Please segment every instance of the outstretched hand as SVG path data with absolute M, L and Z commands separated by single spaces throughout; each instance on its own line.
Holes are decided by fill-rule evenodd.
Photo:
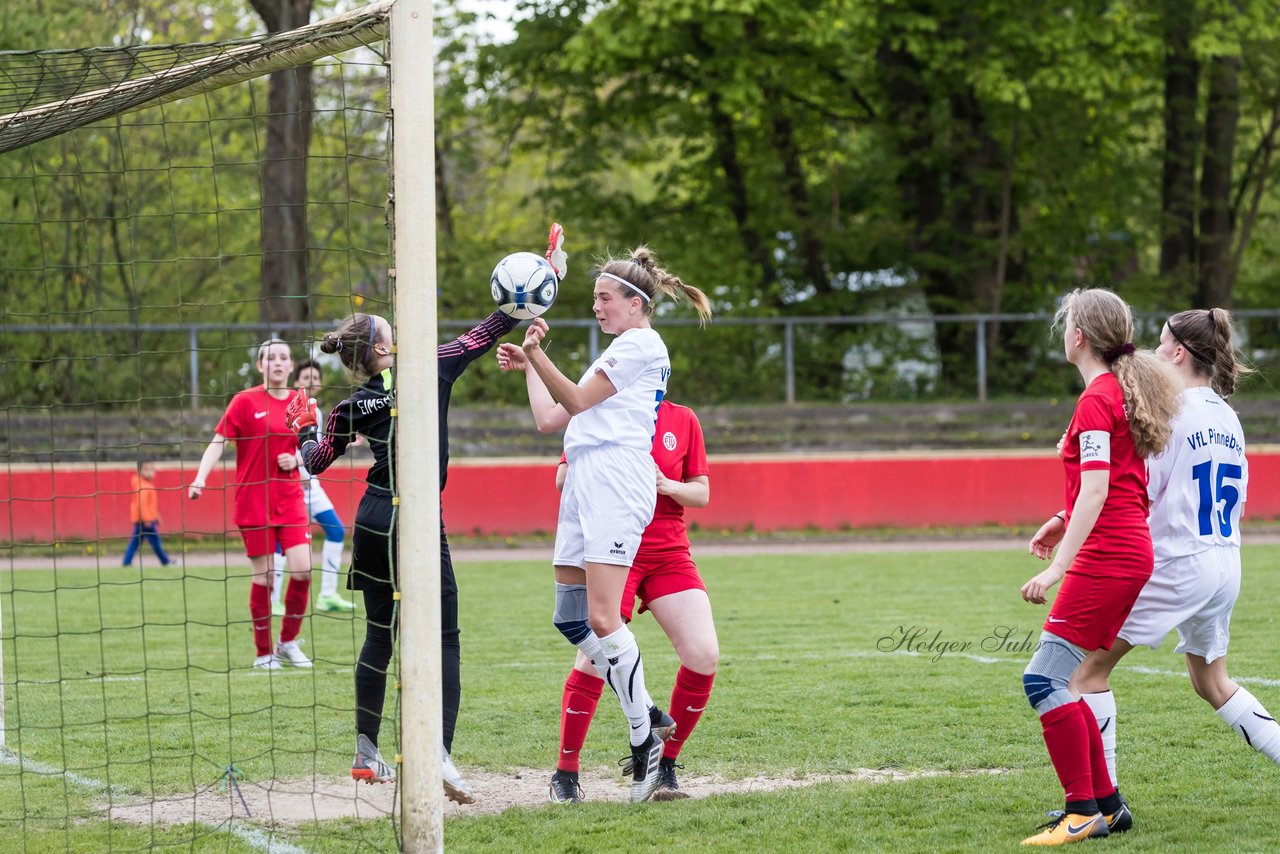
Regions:
M 545 320 L 541 317 L 537 317 L 532 319 L 527 329 L 523 343 L 522 348 L 526 355 L 530 352 L 539 348 L 549 328 Z
M 286 424 L 293 431 L 300 434 L 304 431 L 317 425 L 318 421 L 318 413 L 317 400 L 308 397 L 300 391 L 294 394 L 285 410 Z
M 520 346 L 507 342 L 498 345 L 496 356 L 499 367 L 503 372 L 514 371 L 522 371 L 528 366 L 528 357 Z
M 563 228 L 559 223 L 552 223 L 548 238 L 548 246 L 545 254 L 546 260 L 551 264 L 559 280 L 563 280 L 567 272 L 567 254 L 562 247 L 564 239 Z

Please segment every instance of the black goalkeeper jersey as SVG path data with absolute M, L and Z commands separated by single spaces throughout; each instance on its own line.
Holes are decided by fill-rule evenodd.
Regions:
M 314 475 L 320 474 L 342 455 L 357 434 L 366 437 L 375 460 L 366 476 L 368 490 L 392 494 L 392 469 L 396 444 L 394 410 L 395 396 L 392 372 L 387 370 L 369 380 L 329 412 L 324 433 L 318 439 L 303 442 L 302 452 L 307 469 Z M 445 487 L 449 459 L 448 412 L 453 385 L 469 364 L 492 349 L 499 339 L 514 329 L 518 321 L 496 310 L 484 321 L 468 332 L 438 347 L 439 472 L 441 489 Z

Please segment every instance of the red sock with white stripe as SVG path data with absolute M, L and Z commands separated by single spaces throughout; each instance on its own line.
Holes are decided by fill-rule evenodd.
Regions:
M 562 699 L 560 750 L 556 767 L 561 771 L 579 772 L 580 753 L 600 698 L 605 681 L 599 677 L 573 669 L 565 681 Z
M 257 656 L 269 655 L 272 651 L 270 591 L 266 585 L 251 584 L 249 594 L 249 609 L 251 617 L 253 636 Z
M 1090 761 L 1090 741 L 1085 719 L 1081 714 L 1082 702 L 1071 702 L 1040 715 L 1044 738 L 1050 758 L 1064 791 L 1068 812 L 1085 815 L 1093 815 L 1099 811 L 1093 795 L 1093 780 Z
M 295 640 L 300 632 L 302 621 L 306 613 L 309 602 L 309 591 L 311 584 L 310 575 L 301 577 L 295 576 L 290 576 L 284 599 L 286 613 L 282 620 L 282 626 L 280 636 L 281 642 L 287 642 Z
M 664 757 L 674 760 L 693 731 L 700 719 L 711 695 L 715 674 L 702 674 L 682 666 L 678 670 L 672 693 L 669 713 L 676 723 L 676 730 L 664 747 Z

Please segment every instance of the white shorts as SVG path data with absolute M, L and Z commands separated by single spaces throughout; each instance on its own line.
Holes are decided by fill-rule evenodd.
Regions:
M 310 519 L 314 522 L 319 514 L 334 509 L 334 506 L 317 479 L 313 476 L 305 482 L 304 495 Z
M 652 519 L 656 504 L 656 467 L 650 452 L 614 445 L 606 445 L 579 451 L 569 465 L 561 497 L 553 561 L 553 565 L 585 567 L 587 562 L 631 567 L 644 530 Z
M 1194 654 L 1211 662 L 1226 655 L 1229 642 L 1229 627 L 1232 611 L 1239 594 L 1241 578 L 1240 549 L 1233 546 L 1216 546 L 1197 554 L 1172 560 L 1157 566 L 1138 597 L 1118 636 L 1132 645 L 1157 648 L 1171 629 L 1177 630 L 1181 641 L 1173 652 Z

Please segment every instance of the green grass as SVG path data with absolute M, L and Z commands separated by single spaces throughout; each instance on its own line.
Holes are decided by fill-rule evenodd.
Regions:
M 710 708 L 681 757 L 688 775 L 799 777 L 871 769 L 966 771 L 997 768 L 1001 773 L 931 777 L 884 783 L 826 783 L 808 788 L 636 807 L 594 802 L 569 810 L 544 807 L 450 819 L 445 828 L 450 850 L 633 851 L 1013 850 L 1062 796 L 1019 682 L 1028 652 L 997 649 L 996 629 L 1019 640 L 1038 631 L 1045 609 L 1020 602 L 1016 589 L 1040 564 L 1017 552 L 725 556 L 700 560 L 715 605 L 722 657 Z M 197 571 L 29 571 L 0 573 L 8 746 L 32 765 L 0 764 L 0 850 L 106 850 L 170 846 L 195 851 L 265 851 L 265 835 L 255 841 L 205 827 L 139 827 L 104 821 L 102 803 L 180 793 L 210 784 L 230 762 L 252 781 L 344 774 L 351 750 L 351 668 L 363 627 L 359 619 L 314 615 L 304 629 L 315 672 L 248 673 L 247 579 L 210 568 Z M 1139 826 L 1126 835 L 1090 845 L 1128 851 L 1273 851 L 1280 827 L 1274 804 L 1280 769 L 1246 747 L 1192 692 L 1169 640 L 1161 651 L 1133 652 L 1112 679 L 1120 706 L 1121 781 Z M 550 572 L 544 565 L 506 562 L 460 565 L 465 698 L 454 754 L 464 771 L 551 767 L 556 747 L 560 689 L 572 652 L 550 627 Z M 1245 550 L 1245 590 L 1235 614 L 1231 668 L 1272 711 L 1280 710 L 1280 670 L 1267 643 L 1277 628 L 1270 603 L 1280 600 L 1280 547 L 1258 546 Z M 390 823 L 347 820 L 276 829 L 275 839 L 315 851 L 390 850 L 395 843 Z M 669 691 L 677 662 L 648 617 L 636 621 L 651 692 L 661 700 Z M 623 724 L 607 696 L 582 755 L 587 766 L 608 767 L 623 751 Z M 903 629 L 955 644 L 942 654 L 893 650 Z M 75 779 L 32 769 L 71 769 Z

